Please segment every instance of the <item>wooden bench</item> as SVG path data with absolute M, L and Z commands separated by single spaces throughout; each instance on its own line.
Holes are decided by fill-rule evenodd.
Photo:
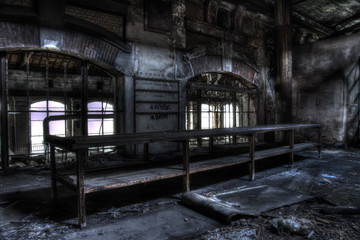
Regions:
M 52 197 L 54 204 L 57 200 L 57 182 L 60 182 L 76 191 L 78 199 L 78 223 L 80 227 L 86 227 L 85 200 L 85 194 L 110 189 L 125 187 L 137 184 L 177 177 L 183 177 L 183 192 L 190 191 L 190 174 L 236 165 L 243 163 L 249 163 L 250 175 L 250 180 L 255 179 L 255 161 L 266 158 L 283 154 L 289 154 L 290 158 L 289 164 L 293 165 L 294 152 L 313 147 L 318 147 L 319 158 L 321 155 L 321 124 L 282 124 L 280 125 L 269 125 L 250 127 L 202 130 L 193 130 L 173 132 L 162 132 L 140 133 L 98 136 L 62 137 L 50 135 L 46 132 L 44 139 L 50 146 L 51 181 Z M 115 171 L 99 172 L 93 172 L 85 174 L 85 164 L 88 154 L 89 147 L 116 146 L 130 144 L 144 144 L 145 156 L 147 158 L 148 144 L 156 142 L 181 142 L 183 147 L 182 154 L 182 164 L 175 164 L 145 169 L 132 169 L 131 171 L 120 169 Z M 239 154 L 229 157 L 225 157 L 189 163 L 189 139 L 195 139 L 207 137 L 211 139 L 215 137 L 227 135 L 236 136 L 245 136 L 249 137 L 249 152 L 244 154 Z M 287 132 L 289 141 L 287 145 L 263 150 L 256 151 L 256 146 L 255 141 L 257 134 L 278 131 Z M 55 158 L 55 147 L 76 153 L 76 174 L 63 174 L 57 173 Z M 318 130 L 318 141 L 314 142 L 298 143 L 294 143 L 294 130 L 313 128 Z M 58 116 L 48 117 L 44 122 L 44 129 L 48 127 L 49 121 L 58 120 Z

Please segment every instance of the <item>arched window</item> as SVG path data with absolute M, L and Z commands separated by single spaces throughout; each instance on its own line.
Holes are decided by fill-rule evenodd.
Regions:
M 48 116 L 60 115 L 64 115 L 65 109 L 64 104 L 54 101 L 39 101 L 31 104 L 30 108 L 31 114 L 30 113 L 31 136 L 31 153 L 44 153 L 43 138 L 43 120 Z M 49 127 L 49 131 L 51 135 L 65 136 L 65 120 L 59 121 L 54 121 L 50 123 Z
M 81 116 L 82 111 L 89 104 L 89 115 L 93 114 L 116 115 L 113 119 L 102 118 L 98 119 L 89 119 L 89 130 L 91 135 L 119 133 L 123 131 L 124 108 L 122 103 L 124 94 L 122 74 L 113 69 L 98 65 L 90 59 L 85 60 L 57 52 L 53 52 L 32 50 L 26 51 L 8 52 L 6 66 L 8 70 L 6 74 L 7 78 L 7 113 L 8 141 L 2 142 L 3 146 L 0 157 L 5 156 L 5 166 L 16 165 L 18 160 L 36 156 L 36 162 L 40 164 L 47 163 L 46 152 L 43 143 L 43 121 L 45 117 L 53 115 L 65 115 L 63 121 L 50 121 L 50 134 L 62 136 L 81 136 L 83 130 L 81 120 L 65 117 L 75 115 Z M 22 156 L 9 158 L 7 152 L 14 156 Z M 67 161 L 66 156 L 62 161 Z
M 256 125 L 257 121 L 257 90 L 256 86 L 239 76 L 234 76 L 229 74 L 219 73 L 206 73 L 198 76 L 190 80 L 187 85 L 186 117 L 186 129 L 191 130 L 196 129 L 230 128 L 234 127 L 251 126 Z M 244 142 L 245 138 L 238 137 L 232 141 Z M 233 136 L 226 136 L 225 143 L 230 141 Z
M 109 103 L 105 102 L 95 101 L 96 102 L 92 102 L 88 103 L 88 111 L 89 115 L 88 120 L 88 135 L 109 135 L 114 133 L 114 120 L 113 118 L 93 119 L 91 118 L 91 114 L 114 114 L 114 112 L 113 105 Z

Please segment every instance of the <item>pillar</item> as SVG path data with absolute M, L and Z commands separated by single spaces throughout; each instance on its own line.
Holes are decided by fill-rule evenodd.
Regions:
M 276 97 L 275 122 L 276 124 L 283 123 L 292 123 L 292 42 L 291 19 L 291 1 L 287 0 L 275 0 L 275 13 L 276 55 L 276 70 L 275 91 Z

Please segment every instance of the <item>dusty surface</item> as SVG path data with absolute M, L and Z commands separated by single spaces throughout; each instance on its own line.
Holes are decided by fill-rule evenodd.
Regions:
M 36 168 L 24 170 L 16 170 L 8 173 L 0 172 L 0 239 L 197 239 L 339 239 L 360 239 L 360 215 L 328 215 L 321 213 L 321 207 L 334 205 L 351 206 L 360 206 L 360 149 L 324 148 L 322 160 L 317 159 L 316 150 L 305 151 L 296 155 L 296 162 L 293 168 L 288 167 L 285 159 L 264 160 L 258 164 L 256 181 L 248 182 L 247 165 L 192 176 L 192 188 L 195 192 L 208 196 L 212 196 L 246 187 L 253 187 L 266 185 L 283 188 L 315 197 L 310 200 L 262 213 L 259 217 L 249 218 L 241 218 L 228 225 L 211 218 L 206 215 L 187 208 L 180 201 L 181 179 L 162 181 L 134 187 L 92 194 L 87 197 L 87 227 L 83 229 L 76 228 L 76 197 L 74 193 L 64 188 L 60 188 L 61 204 L 53 210 L 50 200 L 49 177 L 49 170 Z M 237 201 L 233 197 L 230 201 Z

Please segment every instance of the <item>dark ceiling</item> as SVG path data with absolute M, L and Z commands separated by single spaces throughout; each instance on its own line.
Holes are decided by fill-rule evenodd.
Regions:
M 292 4 L 292 17 L 293 27 L 304 30 L 310 33 L 314 33 L 319 38 L 335 37 L 340 35 L 351 34 L 360 31 L 360 0 L 291 0 Z M 249 10 L 259 12 L 271 17 L 274 17 L 274 0 L 244 0 L 242 2 Z
M 306 28 L 310 31 L 316 33 L 321 37 L 329 37 L 352 33 L 360 31 L 360 0 L 292 0 L 293 22 L 296 25 Z

